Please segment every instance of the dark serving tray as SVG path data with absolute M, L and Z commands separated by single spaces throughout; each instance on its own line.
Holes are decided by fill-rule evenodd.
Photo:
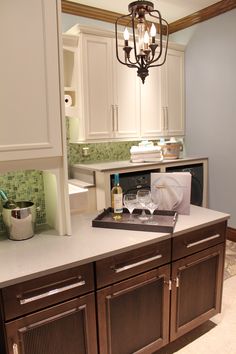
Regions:
M 133 213 L 134 219 L 133 221 L 129 221 L 129 212 L 125 207 L 123 210 L 122 219 L 117 221 L 112 218 L 112 208 L 107 208 L 94 219 L 92 221 L 92 226 L 95 227 L 131 230 L 144 231 L 157 232 L 161 232 L 172 233 L 174 229 L 177 219 L 178 214 L 176 211 L 162 210 L 157 210 L 154 212 L 153 221 L 154 223 L 150 224 L 146 222 L 139 220 L 138 216 L 141 214 L 142 210 L 140 209 L 135 209 Z M 145 212 L 148 214 L 148 211 Z

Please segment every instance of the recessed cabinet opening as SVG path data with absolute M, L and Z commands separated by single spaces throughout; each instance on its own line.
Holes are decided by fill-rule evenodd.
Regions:
M 16 202 L 27 201 L 34 203 L 36 210 L 36 219 L 35 234 L 39 233 L 43 230 L 54 229 L 58 235 L 64 234 L 63 229 L 62 212 L 64 203 L 62 202 L 63 198 L 60 187 L 61 179 L 59 170 L 55 169 L 56 170 L 21 170 L 5 173 L 0 175 L 0 189 L 4 191 L 8 199 Z M 4 237 L 6 234 L 6 228 L 3 222 L 3 218 L 1 213 L 0 218 L 0 234 Z M 2 199 L 0 203 L 1 208 L 0 210 L 2 213 L 2 206 L 4 202 Z
M 65 87 L 73 87 L 75 83 L 74 71 L 75 63 L 75 53 L 72 51 L 63 49 L 64 70 L 64 81 Z

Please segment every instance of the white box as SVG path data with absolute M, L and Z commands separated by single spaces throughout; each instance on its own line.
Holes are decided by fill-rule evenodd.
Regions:
M 158 209 L 163 210 L 174 210 L 181 214 L 190 214 L 190 205 L 191 185 L 191 181 L 192 175 L 188 172 L 172 172 L 170 173 L 151 173 L 151 192 L 154 199 L 158 205 Z

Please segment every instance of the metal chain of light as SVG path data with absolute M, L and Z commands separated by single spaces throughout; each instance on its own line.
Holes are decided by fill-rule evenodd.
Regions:
M 168 44 L 168 39 L 169 35 L 168 30 L 168 22 L 162 18 L 160 13 L 158 10 L 154 10 L 154 6 L 152 2 L 139 0 L 129 4 L 128 9 L 130 14 L 120 16 L 116 21 L 115 25 L 116 45 L 116 54 L 117 58 L 120 63 L 129 67 L 130 68 L 137 68 L 137 74 L 141 79 L 144 84 L 146 78 L 149 74 L 149 68 L 163 65 L 166 60 Z M 123 34 L 124 36 L 124 61 L 120 58 L 118 50 L 119 45 L 118 42 L 118 31 L 119 21 L 127 18 L 128 21 Z M 132 48 L 129 44 L 130 34 L 127 28 L 131 26 L 133 46 Z M 146 19 L 145 15 L 148 15 L 155 20 L 151 25 Z M 165 44 L 164 43 L 164 36 L 166 37 Z M 131 58 L 131 54 L 133 55 L 133 59 Z M 158 33 L 158 39 L 157 36 L 157 31 Z

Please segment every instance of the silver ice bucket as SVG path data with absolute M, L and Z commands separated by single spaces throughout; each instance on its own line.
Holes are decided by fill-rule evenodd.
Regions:
M 15 203 L 17 207 L 13 208 L 8 208 L 4 206 L 2 212 L 3 222 L 6 228 L 9 239 L 14 240 L 25 240 L 32 237 L 35 233 L 36 215 L 36 208 L 34 203 L 30 201 L 20 201 Z

